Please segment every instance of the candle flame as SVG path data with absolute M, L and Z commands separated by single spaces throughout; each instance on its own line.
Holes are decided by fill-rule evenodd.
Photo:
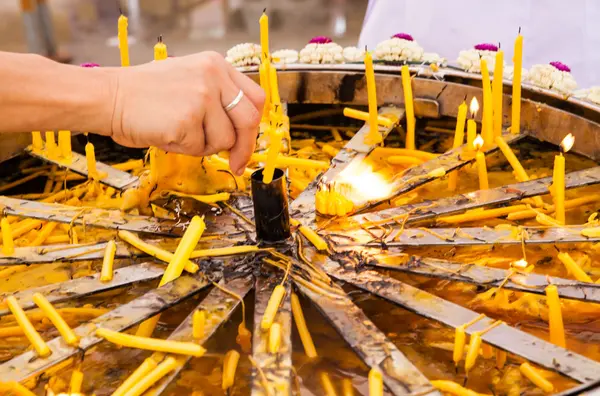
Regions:
M 529 265 L 526 259 L 521 259 L 512 263 L 511 262 L 511 266 L 522 269 L 524 269 Z
M 570 132 L 562 141 L 560 144 L 561 151 L 564 153 L 568 152 L 572 147 L 573 147 L 575 139 L 574 137 Z
M 479 109 L 479 105 L 478 101 L 476 97 L 473 97 L 470 103 L 470 112 L 472 117 L 475 117 Z
M 478 134 L 476 138 L 475 138 L 473 142 L 473 146 L 475 150 L 479 150 L 484 144 L 484 140 L 480 134 Z
M 353 202 L 368 201 L 384 198 L 390 195 L 392 191 L 392 186 L 382 174 L 373 171 L 372 165 L 362 162 L 352 163 L 337 176 L 335 182 L 347 186 L 347 198 L 351 199 Z

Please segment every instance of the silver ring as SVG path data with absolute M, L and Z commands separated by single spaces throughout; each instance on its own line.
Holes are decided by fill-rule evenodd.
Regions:
M 241 90 L 240 90 L 236 97 L 233 100 L 233 101 L 224 108 L 227 112 L 232 110 L 234 107 L 238 105 L 244 96 L 244 92 Z

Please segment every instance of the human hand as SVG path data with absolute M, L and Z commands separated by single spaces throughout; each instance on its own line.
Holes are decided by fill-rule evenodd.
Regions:
M 161 61 L 133 67 L 115 69 L 114 109 L 112 121 L 112 138 L 120 144 L 132 147 L 143 147 L 156 146 L 166 151 L 198 156 L 204 156 L 230 150 L 230 168 L 237 175 L 241 175 L 254 150 L 264 102 L 264 91 L 249 78 L 236 70 L 218 53 L 204 52 L 198 54 Z M 234 108 L 227 112 L 224 108 L 235 99 L 241 89 L 245 95 Z

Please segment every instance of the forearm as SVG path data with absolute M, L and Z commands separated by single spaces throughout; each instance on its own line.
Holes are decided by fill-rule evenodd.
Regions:
M 90 69 L 60 64 L 36 55 L 13 54 L 0 52 L 0 132 L 22 132 L 36 130 L 69 130 L 96 133 L 110 136 L 112 131 L 112 119 L 114 107 L 114 94 L 116 87 L 115 69 L 107 68 L 98 68 Z

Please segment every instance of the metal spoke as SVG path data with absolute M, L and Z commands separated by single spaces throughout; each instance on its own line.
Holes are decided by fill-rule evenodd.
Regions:
M 370 320 L 359 307 L 354 304 L 344 293 L 335 299 L 321 295 L 296 282 L 298 289 L 314 303 L 320 311 L 349 345 L 369 367 L 378 369 L 382 372 L 385 385 L 395 395 L 439 395 L 427 379 Z
M 25 310 L 31 309 L 36 307 L 32 299 L 34 293 L 39 293 L 45 296 L 47 300 L 54 304 L 77 299 L 107 291 L 135 283 L 157 279 L 164 273 L 165 267 L 161 265 L 150 262 L 126 267 L 115 270 L 113 274 L 113 279 L 109 282 L 101 282 L 99 272 L 93 275 L 58 283 L 27 289 L 10 294 L 16 298 L 22 308 Z M 9 309 L 0 308 L 0 317 L 10 313 Z
M 139 178 L 127 172 L 122 171 L 100 161 L 96 161 L 96 166 L 98 173 L 106 176 L 98 180 L 101 183 L 110 186 L 119 190 L 123 190 L 127 188 L 135 187 L 139 183 Z M 58 165 L 59 167 L 68 169 L 78 174 L 89 176 L 87 166 L 86 156 L 72 151 L 72 159 L 69 161 L 54 159 L 47 157 L 45 151 L 41 150 L 33 150 L 30 145 L 25 151 L 29 154 L 50 163 Z
M 216 332 L 219 327 L 229 319 L 235 310 L 240 304 L 239 300 L 217 288 L 213 289 L 168 338 L 169 340 L 184 341 L 194 341 L 200 344 L 204 344 Z M 230 280 L 229 281 L 221 280 L 220 285 L 224 287 L 228 290 L 244 298 L 253 286 L 253 280 L 251 275 L 246 277 Z M 158 387 L 154 388 L 154 395 L 161 395 L 166 389 L 179 375 L 192 358 L 188 356 L 178 357 L 179 363 L 178 367 L 162 381 Z M 193 329 L 193 313 L 197 310 L 203 310 L 208 314 L 203 336 L 201 339 L 193 339 L 192 333 Z
M 373 271 L 368 271 L 357 272 L 354 268 L 355 264 L 349 262 L 342 265 L 328 258 L 323 268 L 330 276 L 385 299 L 427 318 L 437 321 L 454 328 L 464 324 L 476 318 L 478 314 L 473 311 L 394 279 L 379 274 Z M 541 366 L 558 372 L 580 382 L 586 382 L 597 378 L 600 371 L 600 364 L 592 360 L 542 340 L 525 332 L 516 329 L 505 324 L 501 325 L 482 335 L 482 339 L 489 344 L 506 351 L 520 356 Z M 466 331 L 470 334 L 475 331 L 480 331 L 491 325 L 495 321 L 486 318 L 469 327 Z
M 324 175 L 330 181 L 335 180 L 336 176 L 340 173 L 352 163 L 358 162 L 362 162 L 372 150 L 379 145 L 367 145 L 363 142 L 370 130 L 370 128 L 367 122 L 332 160 L 332 165 Z M 290 204 L 290 213 L 300 221 L 306 225 L 312 225 L 316 220 L 316 214 L 314 206 L 314 198 L 317 186 L 317 181 L 315 180 Z M 379 109 L 379 114 L 391 114 L 399 120 L 403 118 L 405 112 L 403 108 L 389 107 L 384 107 Z M 379 130 L 384 138 L 391 132 L 392 128 L 379 126 Z
M 443 260 L 408 255 L 396 258 L 401 262 L 388 261 L 384 262 L 377 261 L 377 257 L 367 263 L 371 266 L 447 280 L 451 280 L 470 283 L 490 288 L 502 286 L 502 288 L 524 292 L 544 295 L 546 286 L 556 285 L 560 297 L 588 302 L 600 303 L 600 285 L 538 274 L 518 272 L 514 270 L 506 270 L 469 264 L 465 264 Z
M 420 203 L 404 205 L 394 208 L 352 216 L 348 219 L 351 225 L 374 223 L 381 224 L 393 223 L 407 216 L 406 224 L 432 219 L 444 215 L 453 214 L 476 208 L 506 204 L 518 200 L 548 193 L 548 188 L 552 182 L 552 177 L 546 177 L 525 182 L 508 185 L 487 190 L 481 190 L 432 201 L 428 200 Z M 600 184 L 600 167 L 594 167 L 589 169 L 567 173 L 565 180 L 565 189 L 571 189 Z M 344 226 L 349 227 L 345 222 Z
M 281 327 L 281 341 L 278 352 L 274 354 L 269 353 L 268 348 L 269 333 L 262 330 L 261 323 L 267 304 L 275 286 L 281 283 L 284 274 L 279 273 L 268 276 L 260 276 L 256 278 L 255 290 L 254 327 L 252 343 L 253 347 L 252 356 L 256 365 L 253 370 L 252 395 L 276 394 L 288 395 L 291 391 L 292 346 L 291 335 L 291 315 L 290 282 L 285 282 L 286 293 L 275 317 L 274 323 L 279 323 Z M 262 380 L 259 370 L 265 375 L 266 383 Z M 270 392 L 265 392 L 265 385 L 269 388 Z
M 0 377 L 4 381 L 9 382 L 13 381 L 20 382 L 33 378 L 54 366 L 100 343 L 103 339 L 95 336 L 96 328 L 105 328 L 115 331 L 123 331 L 145 320 L 198 293 L 211 283 L 200 276 L 183 276 L 161 287 L 148 292 L 142 296 L 74 329 L 75 334 L 80 338 L 79 348 L 68 346 L 60 336 L 46 343 L 53 353 L 46 358 L 40 358 L 35 351 L 28 351 L 0 365 Z

